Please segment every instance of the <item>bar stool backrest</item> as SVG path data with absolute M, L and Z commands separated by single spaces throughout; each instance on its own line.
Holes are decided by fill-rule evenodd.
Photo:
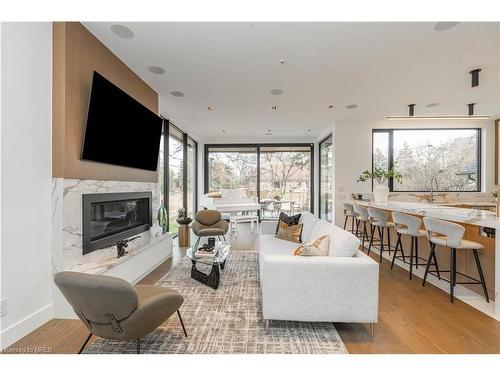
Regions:
M 370 207 L 368 207 L 367 212 L 368 210 L 369 217 L 372 222 L 376 222 L 381 226 L 385 227 L 388 221 L 389 217 L 388 213 L 386 211 Z
M 344 214 L 346 214 L 353 215 L 354 213 L 353 204 L 348 203 L 344 203 L 343 205 L 344 209 Z
M 401 229 L 406 228 L 408 235 L 413 236 L 418 236 L 422 224 L 422 220 L 418 217 L 411 215 L 403 213 L 397 212 L 392 213 L 394 223 L 398 232 L 400 228 Z
M 428 217 L 424 217 L 423 220 L 427 233 L 427 237 L 429 241 L 433 242 L 433 238 L 437 234 L 445 236 L 447 239 L 447 246 L 454 248 L 459 247 L 462 240 L 465 232 L 465 228 L 459 224 L 443 220 Z
M 364 221 L 367 221 L 369 218 L 369 216 L 367 208 L 363 206 L 358 205 L 354 205 L 353 208 L 354 208 L 354 212 L 357 214 L 358 218 Z

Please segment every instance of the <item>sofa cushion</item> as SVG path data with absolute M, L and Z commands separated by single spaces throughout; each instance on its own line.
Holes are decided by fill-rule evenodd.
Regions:
M 302 242 L 304 242 L 308 241 L 312 238 L 311 235 L 315 223 L 319 221 L 319 219 L 315 218 L 313 214 L 307 211 L 306 211 L 302 213 L 302 214 L 299 221 L 299 224 L 303 224 L 302 236 L 301 237 Z M 313 237 L 316 238 L 318 237 Z
M 293 252 L 297 247 L 297 243 L 292 242 L 283 240 L 276 238 L 274 234 L 261 234 L 257 241 L 256 247 L 259 252 L 259 264 L 260 276 L 262 279 L 262 270 L 263 260 L 265 256 L 270 255 L 285 255 L 292 256 Z
M 330 242 L 328 256 L 344 257 L 353 257 L 357 252 L 360 242 L 358 238 L 351 233 L 323 220 L 319 220 L 314 226 L 311 234 L 311 238 L 318 238 L 324 235 L 330 235 Z

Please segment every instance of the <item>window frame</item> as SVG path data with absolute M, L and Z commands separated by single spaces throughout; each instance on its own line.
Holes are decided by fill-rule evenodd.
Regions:
M 447 130 L 451 131 L 456 130 L 473 130 L 477 132 L 478 141 L 477 144 L 477 190 L 437 190 L 434 192 L 441 193 L 476 193 L 482 191 L 482 128 L 476 127 L 455 127 L 451 128 L 445 127 L 431 128 L 388 128 L 372 129 L 371 160 L 371 170 L 374 171 L 374 159 L 373 155 L 374 147 L 374 137 L 376 133 L 387 133 L 389 138 L 388 141 L 388 168 L 389 170 L 394 167 L 394 131 L 430 131 L 434 130 L 438 131 Z M 399 193 L 418 193 L 429 192 L 429 190 L 394 190 L 394 183 L 393 178 L 389 178 L 388 183 L 389 191 Z M 374 182 L 372 178 L 372 193 L 374 186 Z
M 164 137 L 163 152 L 164 153 L 163 168 L 164 177 L 162 182 L 164 194 L 164 200 L 163 204 L 167 213 L 167 218 L 170 218 L 170 202 L 169 198 L 170 194 L 169 187 L 169 145 L 170 129 L 172 125 L 182 135 L 183 151 L 183 208 L 187 209 L 188 189 L 187 184 L 188 174 L 187 150 L 188 144 L 188 139 L 192 140 L 194 147 L 194 171 L 193 192 L 194 196 L 193 207 L 194 212 L 196 213 L 198 209 L 198 142 L 187 133 L 184 132 L 178 127 L 167 119 L 163 118 L 163 126 L 162 133 Z M 167 231 L 171 230 L 167 219 Z M 177 237 L 178 233 L 172 237 Z
M 308 147 L 310 154 L 310 212 L 314 214 L 314 203 L 315 199 L 314 194 L 315 187 L 314 172 L 314 143 L 233 143 L 222 143 L 218 144 L 204 144 L 204 193 L 207 194 L 209 185 L 209 168 L 208 164 L 209 160 L 209 150 L 215 148 L 256 148 L 257 160 L 257 175 L 256 181 L 257 199 L 260 204 L 260 178 L 261 174 L 260 165 L 260 160 L 261 148 L 272 147 Z M 260 211 L 259 214 L 259 221 L 260 217 Z
M 321 204 L 322 200 L 322 193 L 321 189 L 322 183 L 321 179 L 322 175 L 321 172 L 322 166 L 321 159 L 322 161 L 321 154 L 321 148 L 322 144 L 323 144 L 330 139 L 331 139 L 332 147 L 332 154 L 333 152 L 333 133 L 330 133 L 321 140 L 318 143 L 318 217 L 321 218 L 322 210 L 321 212 L 322 206 Z M 334 211 L 333 202 L 334 200 L 332 195 L 332 218 L 333 220 Z M 333 169 L 333 164 L 332 167 Z

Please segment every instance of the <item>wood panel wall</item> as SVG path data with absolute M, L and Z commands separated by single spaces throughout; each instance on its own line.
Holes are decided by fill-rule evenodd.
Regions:
M 53 90 L 52 94 L 53 128 L 52 140 L 53 144 L 53 177 L 84 179 L 150 182 L 155 182 L 159 179 L 157 172 L 81 160 L 80 157 L 86 121 L 93 71 L 97 71 L 105 77 L 155 113 L 158 113 L 158 94 L 142 80 L 79 22 L 54 22 L 53 27 Z M 110 145 L 110 147 L 126 147 L 123 145 Z M 127 152 L 124 148 L 120 152 Z

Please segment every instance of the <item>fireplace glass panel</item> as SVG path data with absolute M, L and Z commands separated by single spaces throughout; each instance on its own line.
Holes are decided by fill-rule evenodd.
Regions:
M 149 202 L 147 198 L 145 199 L 139 199 L 104 202 L 93 202 L 91 205 L 90 229 L 91 229 L 90 237 L 92 241 L 98 240 L 105 237 L 141 226 L 149 223 Z

